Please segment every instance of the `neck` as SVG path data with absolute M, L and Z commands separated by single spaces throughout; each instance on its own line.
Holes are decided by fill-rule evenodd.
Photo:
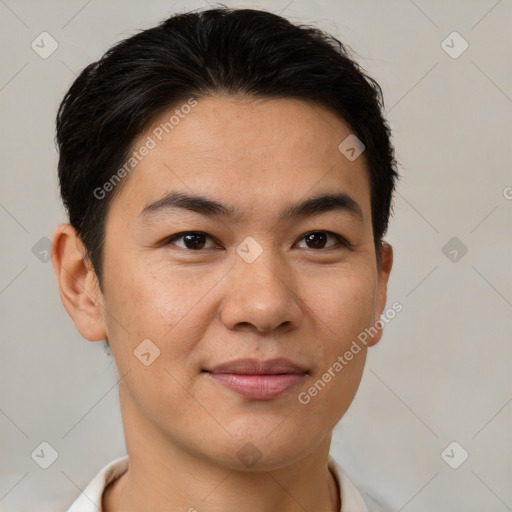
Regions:
M 285 466 L 263 471 L 233 469 L 207 458 L 199 452 L 192 453 L 176 443 L 172 444 L 147 422 L 131 417 L 124 416 L 124 420 L 127 449 L 129 456 L 129 467 L 127 472 L 109 486 L 103 496 L 103 512 L 143 512 L 157 510 L 197 512 L 233 512 L 241 510 L 248 512 L 302 512 L 307 509 L 321 512 L 339 512 L 341 506 L 337 484 L 327 465 L 331 440 L 329 436 L 307 455 Z
M 324 478 L 313 485 L 310 478 L 299 478 L 294 481 L 291 477 L 293 471 L 289 470 L 287 475 L 282 472 L 269 472 L 262 476 L 253 474 L 248 478 L 241 478 L 233 473 L 226 472 L 223 478 L 216 481 L 211 477 L 201 482 L 196 478 L 179 478 L 169 480 L 169 475 L 159 475 L 159 481 L 148 479 L 149 474 L 141 475 L 130 460 L 130 469 L 105 492 L 102 511 L 107 512 L 143 512 L 153 510 L 200 512 L 207 510 L 211 512 L 232 512 L 242 510 L 249 512 L 273 512 L 277 510 L 284 512 L 304 512 L 304 510 L 314 510 L 324 512 L 338 512 L 341 506 L 337 486 L 332 475 L 328 472 L 321 474 Z

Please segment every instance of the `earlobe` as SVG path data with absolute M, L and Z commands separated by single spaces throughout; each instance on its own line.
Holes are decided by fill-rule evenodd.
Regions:
M 62 224 L 55 229 L 52 242 L 52 261 L 58 284 L 62 303 L 82 336 L 91 341 L 98 341 L 106 339 L 106 333 L 102 311 L 103 298 L 98 283 L 96 275 L 89 261 L 86 257 L 86 251 L 84 246 L 73 227 L 69 224 Z
M 373 346 L 381 339 L 383 332 L 383 323 L 380 317 L 384 312 L 384 309 L 386 305 L 387 291 L 387 286 L 393 263 L 393 248 L 388 242 L 382 242 L 381 247 L 381 263 L 378 269 L 378 278 L 376 294 L 377 293 L 375 313 L 372 325 L 373 329 L 372 334 L 376 329 L 377 333 L 368 337 L 368 346 Z

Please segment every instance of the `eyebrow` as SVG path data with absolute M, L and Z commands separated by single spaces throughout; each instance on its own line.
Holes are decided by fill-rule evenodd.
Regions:
M 172 191 L 160 199 L 145 206 L 137 217 L 145 220 L 158 214 L 179 209 L 195 212 L 205 216 L 213 216 L 222 217 L 238 223 L 245 218 L 241 211 L 232 206 L 225 205 L 207 197 L 198 195 L 191 195 L 178 191 Z M 328 193 L 315 196 L 299 202 L 288 205 L 280 214 L 279 221 L 284 221 L 296 218 L 318 215 L 333 211 L 347 212 L 361 222 L 364 222 L 364 215 L 361 207 L 349 194 L 341 193 Z

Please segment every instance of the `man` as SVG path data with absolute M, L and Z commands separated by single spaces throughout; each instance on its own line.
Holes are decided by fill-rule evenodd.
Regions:
M 106 340 L 116 364 L 127 454 L 104 467 L 68 511 L 104 510 L 108 512 L 179 511 L 276 511 L 355 512 L 368 510 L 361 496 L 329 454 L 332 430 L 350 406 L 361 379 L 368 347 L 380 341 L 393 248 L 384 241 L 397 174 L 389 129 L 381 114 L 381 88 L 358 67 L 341 43 L 314 28 L 296 26 L 274 14 L 258 10 L 221 8 L 175 15 L 159 25 L 120 42 L 79 75 L 64 98 L 57 117 L 60 191 L 71 222 L 55 229 L 52 257 L 62 301 L 82 336 L 91 341 Z

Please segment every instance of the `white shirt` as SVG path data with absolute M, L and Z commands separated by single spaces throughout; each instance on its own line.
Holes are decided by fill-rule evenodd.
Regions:
M 126 472 L 128 468 L 128 455 L 112 460 L 97 474 L 66 512 L 100 512 L 103 510 L 101 506 L 102 498 L 103 493 L 108 484 Z M 336 463 L 332 457 L 329 457 L 329 467 L 336 478 L 341 492 L 341 507 L 340 512 L 369 512 L 360 494 L 344 472 Z

